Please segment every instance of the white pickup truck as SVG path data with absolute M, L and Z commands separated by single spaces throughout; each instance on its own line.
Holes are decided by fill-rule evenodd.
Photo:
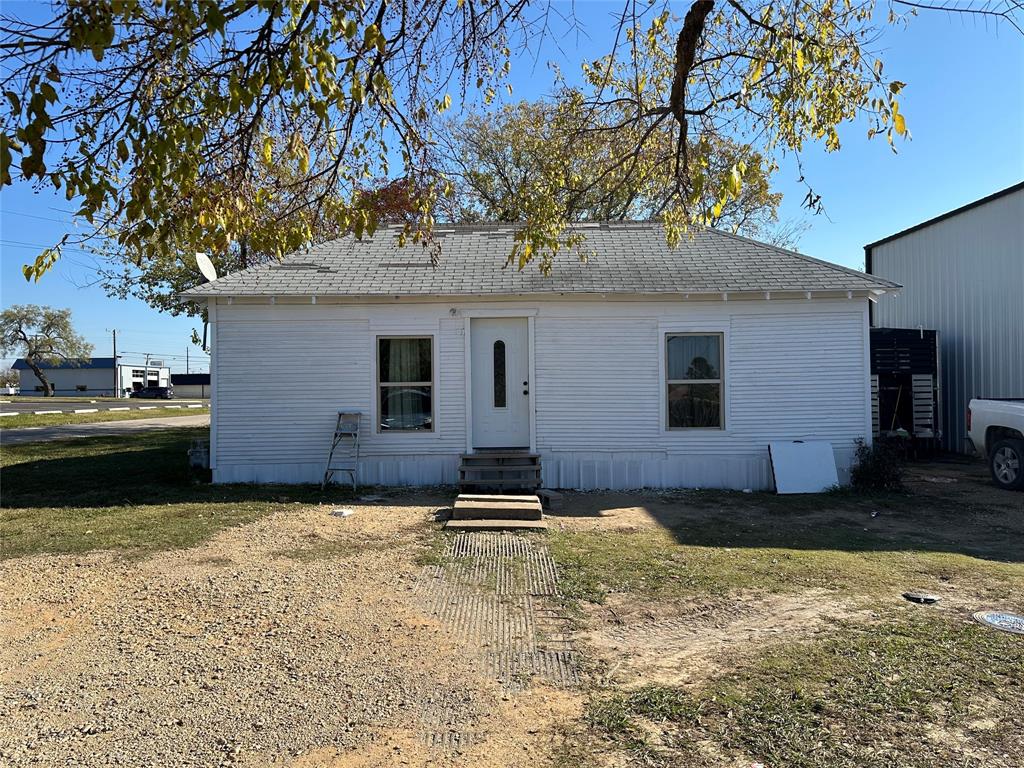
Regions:
M 1024 399 L 983 399 L 975 398 L 970 401 L 967 413 L 967 425 L 968 435 L 976 450 L 987 459 L 994 482 L 1002 488 L 1018 490 L 1024 490 Z

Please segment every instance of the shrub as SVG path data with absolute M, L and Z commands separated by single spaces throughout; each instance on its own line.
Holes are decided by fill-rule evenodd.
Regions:
M 851 473 L 851 486 L 857 491 L 898 491 L 903 489 L 903 478 L 904 464 L 902 452 L 897 445 L 890 441 L 878 440 L 869 446 L 862 440 L 858 440 L 854 463 Z

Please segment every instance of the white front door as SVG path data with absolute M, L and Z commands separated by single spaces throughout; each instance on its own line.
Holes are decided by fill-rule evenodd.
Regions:
M 472 435 L 474 448 L 530 448 L 528 321 L 524 318 L 472 318 L 471 323 Z

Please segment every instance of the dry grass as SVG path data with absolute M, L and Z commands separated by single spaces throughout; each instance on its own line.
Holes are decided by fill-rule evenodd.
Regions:
M 805 642 L 788 642 L 772 648 L 696 689 L 652 685 L 629 691 L 611 689 L 595 693 L 587 709 L 587 730 L 604 742 L 595 751 L 622 750 L 635 764 L 709 766 L 757 762 L 790 768 L 848 768 L 874 766 L 928 767 L 933 766 L 1011 766 L 1019 755 L 1024 724 L 1019 702 L 1024 646 L 1018 638 L 933 613 L 917 612 L 894 614 L 869 626 L 853 622 L 838 622 L 827 636 Z
M 1024 496 L 992 488 L 979 465 L 952 463 L 913 468 L 906 493 L 860 496 L 844 492 L 795 498 L 727 493 L 573 495 L 550 543 L 596 668 L 584 722 L 566 735 L 562 763 L 749 768 L 753 762 L 789 768 L 896 768 L 1017 766 L 1024 747 L 1024 718 L 1018 705 L 1024 689 L 1024 645 L 1020 637 L 988 630 L 970 621 L 971 610 L 996 607 L 1024 612 Z M 821 612 L 799 623 L 771 613 L 786 601 L 806 607 L 821 602 Z M 944 597 L 937 607 L 912 606 L 899 596 L 909 588 L 931 589 Z

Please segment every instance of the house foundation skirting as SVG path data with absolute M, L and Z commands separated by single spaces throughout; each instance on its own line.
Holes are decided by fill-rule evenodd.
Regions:
M 602 452 L 567 451 L 540 451 L 543 487 L 584 490 L 656 488 L 710 488 L 740 490 L 771 490 L 773 485 L 770 461 L 766 448 L 747 454 L 687 454 L 642 451 Z M 359 485 L 411 486 L 454 485 L 458 484 L 461 453 L 438 455 L 385 455 L 360 458 L 358 480 Z M 286 484 L 319 483 L 323 478 L 324 462 L 295 462 L 278 461 L 271 463 L 220 464 L 212 471 L 215 483 L 277 483 Z M 853 447 L 836 447 L 835 452 L 840 482 L 847 483 L 853 456 Z

